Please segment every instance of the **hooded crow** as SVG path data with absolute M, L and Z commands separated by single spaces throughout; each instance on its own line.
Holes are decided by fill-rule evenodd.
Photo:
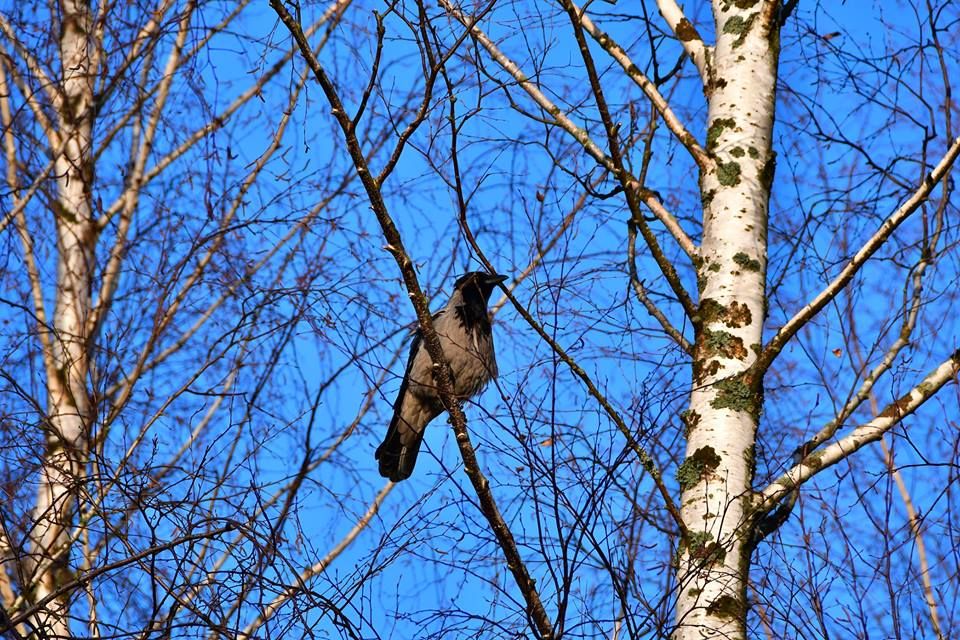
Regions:
M 498 374 L 491 325 L 486 305 L 496 285 L 506 280 L 506 276 L 470 271 L 455 282 L 452 295 L 445 307 L 433 315 L 433 325 L 453 374 L 453 392 L 458 400 L 464 401 L 478 394 Z M 408 478 L 413 471 L 426 426 L 445 410 L 433 378 L 432 361 L 423 343 L 419 328 L 414 335 L 404 377 L 394 405 L 394 414 L 385 437 L 375 453 L 381 475 L 395 482 Z

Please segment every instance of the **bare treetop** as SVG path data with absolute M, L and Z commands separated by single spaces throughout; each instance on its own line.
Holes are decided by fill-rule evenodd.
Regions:
M 0 2 L 0 265 L 0 635 L 24 638 L 306 638 L 625 638 L 954 637 L 958 633 L 954 511 L 958 442 L 957 203 L 954 191 L 959 142 L 952 82 L 959 76 L 958 7 L 950 2 L 810 4 L 775 0 L 548 2 L 292 2 Z M 488 300 L 499 375 L 475 398 L 437 313 L 470 271 L 509 276 Z M 397 486 L 380 478 L 373 453 L 390 423 L 413 333 L 421 388 L 437 417 L 424 432 L 415 473 Z

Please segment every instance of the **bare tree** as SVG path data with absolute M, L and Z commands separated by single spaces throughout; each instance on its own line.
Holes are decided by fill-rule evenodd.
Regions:
M 942 39 L 957 19 L 951 6 L 917 5 L 876 10 L 871 26 L 883 34 L 884 51 L 859 51 L 862 37 L 851 23 L 822 33 L 827 10 L 785 2 L 719 0 L 690 14 L 671 0 L 630 7 L 557 3 L 481 2 L 465 5 L 441 0 L 439 12 L 421 3 L 390 3 L 379 26 L 364 99 L 351 111 L 337 93 L 347 82 L 327 72 L 281 1 L 272 4 L 300 45 L 328 99 L 360 176 L 372 175 L 353 130 L 369 98 L 390 101 L 381 60 L 389 59 L 390 19 L 416 42 L 421 56 L 422 107 L 444 115 L 410 142 L 447 186 L 463 240 L 487 268 L 533 238 L 544 225 L 532 215 L 552 192 L 554 206 L 581 192 L 593 201 L 592 235 L 618 234 L 601 212 L 627 211 L 619 229 L 628 260 L 608 254 L 609 241 L 594 242 L 593 254 L 571 237 L 536 271 L 543 280 L 514 308 L 553 355 L 552 412 L 544 417 L 542 396 L 510 401 L 507 415 L 525 455 L 501 451 L 526 469 L 515 517 L 536 524 L 526 560 L 488 517 L 520 595 L 529 631 L 540 637 L 669 634 L 676 638 L 745 637 L 753 620 L 772 635 L 776 626 L 796 624 L 769 591 L 790 588 L 799 573 L 751 587 L 751 566 L 767 552 L 760 544 L 788 522 L 805 486 L 889 434 L 910 434 L 909 417 L 933 399 L 960 369 L 955 329 L 919 334 L 918 319 L 928 307 L 952 309 L 955 297 L 947 286 L 927 287 L 929 269 L 952 254 L 952 170 L 960 145 L 953 129 L 950 81 L 957 59 Z M 387 171 L 365 185 L 427 336 L 431 331 L 425 302 L 385 198 L 379 196 Z M 664 338 L 644 345 L 609 337 L 637 320 L 622 315 L 628 300 L 599 303 L 597 279 L 619 271 L 648 317 L 633 339 L 657 329 Z M 564 397 L 581 392 L 613 430 L 600 443 L 581 416 L 566 423 L 556 403 L 559 388 Z M 837 371 L 807 353 L 833 341 L 846 345 L 853 335 L 871 345 L 870 354 Z M 672 373 L 619 378 L 633 352 Z M 921 596 L 934 634 L 944 634 L 927 566 Z M 521 202 L 499 217 L 493 184 L 504 175 Z M 450 405 L 468 476 L 477 471 L 462 415 Z M 602 569 L 610 574 L 587 595 L 573 586 Z M 642 545 L 660 550 L 660 563 L 637 568 Z M 870 415 L 863 407 L 880 384 L 889 399 Z M 514 628 L 496 607 L 483 618 L 491 628 Z M 855 289 L 861 297 L 847 315 L 831 313 Z M 824 612 L 823 596 L 814 586 L 805 590 L 814 611 Z M 608 619 L 594 611 L 596 594 L 616 611 Z M 896 616 L 879 628 L 917 633 Z M 489 484 L 472 482 L 481 504 L 491 501 Z M 531 580 L 522 562 L 544 566 L 543 579 Z M 427 116 L 417 116 L 403 132 L 411 140 Z M 884 474 L 904 480 L 887 453 Z M 608 539 L 610 528 L 631 532 L 616 545 Z M 909 540 L 919 540 L 922 527 L 912 514 Z M 841 623 L 820 613 L 822 634 Z M 878 624 L 872 614 L 861 612 L 862 630 Z M 955 260 L 948 258 L 946 282 L 956 281 Z M 534 444 L 549 429 L 541 445 L 561 454 L 542 455 Z M 795 412 L 767 409 L 774 398 Z M 863 603 L 863 594 L 851 586 L 848 599 Z M 848 331 L 854 320 L 874 335 Z M 672 371 L 676 366 L 689 372 L 683 384 Z M 888 283 L 904 282 L 898 297 Z M 880 536 L 895 536 L 888 521 Z M 656 418 L 643 409 L 659 404 Z
M 879 3 L 867 10 L 766 0 L 603 2 L 424 2 L 238 3 L 159 0 L 151 3 L 6 3 L 0 15 L 0 111 L 5 187 L 0 209 L 3 254 L 0 355 L 0 563 L 1 634 L 23 637 L 537 637 L 541 638 L 952 637 L 957 627 L 956 476 L 958 457 L 957 212 L 952 173 L 960 142 L 953 127 L 958 11 L 951 3 Z M 429 315 L 459 273 L 479 268 L 514 275 L 493 307 L 501 376 L 475 404 L 458 403 Z M 421 326 L 453 428 L 430 426 L 415 476 L 397 486 L 378 477 L 372 451 L 385 430 L 412 324 Z
M 353 176 L 324 138 L 323 128 L 304 130 L 309 114 L 297 106 L 307 77 L 291 67 L 294 48 L 276 45 L 253 3 L 159 1 L 155 3 L 7 3 L 0 15 L 0 93 L 5 187 L 0 222 L 4 240 L 2 374 L 3 503 L 0 540 L 2 633 L 22 637 L 134 637 L 256 634 L 282 612 L 285 626 L 305 615 L 296 598 L 312 603 L 308 610 L 338 618 L 337 609 L 309 587 L 339 550 L 332 535 L 306 547 L 297 541 L 296 503 L 310 475 L 332 458 L 373 397 L 376 381 L 366 381 L 366 401 L 355 420 L 332 419 L 321 406 L 324 390 L 337 387 L 350 362 L 377 343 L 338 334 L 336 310 L 317 304 L 324 297 L 349 298 L 355 286 L 343 254 L 358 259 L 368 250 L 348 238 L 364 230 L 349 221 Z M 353 526 L 374 512 L 387 493 L 372 488 L 362 494 L 327 496 L 325 503 Z M 328 45 L 350 2 L 333 1 L 306 26 L 320 49 Z M 351 322 L 383 313 L 370 306 L 352 305 Z M 367 130 L 372 145 L 389 131 Z M 349 229 L 338 242 L 328 237 L 337 228 Z

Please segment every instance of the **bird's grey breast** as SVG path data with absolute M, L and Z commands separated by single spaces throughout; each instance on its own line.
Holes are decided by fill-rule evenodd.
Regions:
M 434 317 L 434 325 L 445 356 L 451 367 L 454 378 L 454 394 L 461 398 L 469 398 L 480 392 L 492 378 L 497 377 L 497 371 L 491 327 L 484 313 L 483 322 L 464 322 L 463 314 L 458 312 L 457 303 L 462 302 L 455 296 L 449 305 Z M 410 367 L 410 390 L 420 397 L 434 397 L 438 395 L 434 381 L 432 362 L 422 342 Z
M 468 398 L 480 392 L 497 373 L 492 334 L 488 320 L 485 316 L 482 323 L 467 323 L 463 321 L 462 314 L 446 312 L 442 317 L 442 321 L 437 324 L 437 331 L 454 375 L 454 389 L 457 396 Z

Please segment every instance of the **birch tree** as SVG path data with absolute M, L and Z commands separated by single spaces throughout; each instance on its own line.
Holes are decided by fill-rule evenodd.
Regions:
M 3 164 L 0 371 L 0 634 L 15 637 L 473 637 L 496 638 L 953 637 L 958 627 L 957 544 L 957 228 L 953 80 L 958 73 L 957 10 L 953 3 L 878 3 L 867 8 L 764 0 L 571 2 L 204 2 L 4 4 L 0 13 L 0 120 Z M 477 268 L 512 275 L 492 305 L 501 377 L 474 403 L 456 399 L 430 320 L 458 274 Z M 411 329 L 417 325 L 433 358 L 450 425 L 431 425 L 413 477 L 396 486 L 377 476 L 373 452 L 388 422 Z
M 298 624 L 290 609 L 306 598 L 313 613 L 336 616 L 309 587 L 386 495 L 374 489 L 343 502 L 340 494 L 327 495 L 343 516 L 328 516 L 330 533 L 347 538 L 305 546 L 297 542 L 296 500 L 311 475 L 336 452 L 352 421 L 326 421 L 319 396 L 338 383 L 359 344 L 337 346 L 334 316 L 308 295 L 349 296 L 350 281 L 328 271 L 340 252 L 363 255 L 350 241 L 328 245 L 327 230 L 359 227 L 338 222 L 349 208 L 351 176 L 323 140 L 321 129 L 298 134 L 306 114 L 296 106 L 306 78 L 291 68 L 294 49 L 271 45 L 269 28 L 259 28 L 255 3 L 177 2 L 93 3 L 73 1 L 4 3 L 0 15 L 0 113 L 4 185 L 0 216 L 3 247 L 0 411 L 3 493 L 0 515 L 0 636 L 33 638 L 254 636 L 270 623 Z M 333 1 L 305 27 L 323 46 L 351 3 Z M 303 357 L 313 362 L 309 380 L 296 373 Z M 305 160 L 301 151 L 311 144 L 322 153 Z M 359 320 L 372 310 L 354 307 L 351 316 Z M 371 396 L 374 384 L 350 386 Z M 312 336 L 305 354 L 302 336 Z M 384 135 L 371 128 L 368 140 Z
M 433 108 L 437 119 L 413 154 L 431 166 L 448 191 L 469 254 L 489 269 L 523 242 L 505 220 L 523 220 L 529 237 L 537 238 L 537 260 L 551 260 L 533 215 L 553 193 L 579 191 L 597 208 L 594 235 L 612 231 L 600 211 L 629 221 L 619 231 L 628 248 L 620 272 L 636 299 L 604 305 L 591 298 L 590 275 L 619 271 L 566 235 L 567 217 L 555 227 L 563 245 L 559 270 L 533 265 L 540 287 L 510 301 L 529 335 L 550 349 L 555 381 L 546 387 L 583 396 L 615 434 L 602 445 L 586 445 L 584 427 L 542 417 L 542 397 L 514 400 L 498 419 L 513 426 L 524 455 L 511 454 L 508 444 L 493 447 L 530 474 L 518 481 L 529 501 L 515 508 L 515 530 L 529 531 L 537 523 L 526 559 L 498 532 L 495 538 L 512 577 L 502 593 L 520 595 L 527 634 L 736 639 L 791 624 L 787 608 L 759 595 L 791 587 L 752 581 L 751 569 L 791 517 L 808 486 L 892 436 L 924 429 L 924 420 L 937 420 L 931 403 L 960 370 L 955 328 L 917 329 L 925 307 L 935 299 L 953 309 L 955 296 L 941 284 L 932 298 L 924 293 L 930 270 L 954 252 L 955 210 L 951 174 L 960 146 L 953 127 L 950 82 L 958 60 L 944 40 L 956 12 L 946 4 L 872 7 L 882 47 L 868 52 L 856 49 L 869 40 L 822 8 L 796 2 L 720 0 L 683 7 L 670 0 L 620 6 L 616 3 L 441 2 L 439 12 L 422 3 L 389 3 L 370 47 L 368 94 L 387 102 L 389 82 L 378 73 L 389 54 L 392 18 L 408 29 L 421 54 L 422 114 Z M 662 341 L 628 348 L 658 354 L 664 366 L 686 367 L 687 381 L 679 387 L 672 373 L 655 391 L 637 388 L 658 375 L 611 381 L 626 357 L 599 328 L 622 304 L 639 304 Z M 364 116 L 360 106 L 343 103 L 337 93 L 350 84 L 313 56 L 292 15 L 279 0 L 274 5 L 322 87 L 360 177 L 371 173 L 352 128 Z M 427 337 L 430 317 L 409 254 L 379 193 L 387 173 L 364 184 Z M 642 583 L 636 544 L 663 551 L 650 528 L 668 533 L 669 578 L 658 596 Z M 616 613 L 611 619 L 589 611 L 598 598 L 573 591 L 579 565 L 567 553 L 592 558 Z M 935 601 L 939 599 L 924 568 L 921 613 L 913 633 L 926 630 L 945 638 Z M 466 472 L 472 481 L 484 458 L 465 446 L 467 425 L 455 405 L 449 405 Z M 504 176 L 520 196 L 509 205 L 479 195 Z M 849 368 L 829 371 L 809 350 L 850 357 Z M 609 528 L 636 529 L 616 548 L 607 538 Z M 472 483 L 480 504 L 496 501 L 487 483 Z M 653 396 L 663 406 L 653 424 L 642 408 Z M 563 453 L 545 455 L 533 443 L 546 426 L 549 435 L 540 445 Z M 885 400 L 866 413 L 864 404 L 880 387 Z M 849 342 L 852 323 L 871 325 L 869 339 L 861 331 Z M 530 579 L 526 565 L 544 563 L 541 579 Z M 638 493 L 657 515 L 638 515 Z M 487 614 L 488 630 L 505 624 L 501 615 Z M 410 121 L 404 136 L 416 137 L 422 118 Z M 910 540 L 921 540 L 921 527 L 912 515 Z M 954 258 L 947 258 L 946 281 L 956 278 Z M 824 636 L 837 621 L 819 617 Z M 813 608 L 822 607 L 821 595 L 810 589 Z M 792 416 L 780 410 L 780 402 L 798 408 Z M 509 146 L 535 145 L 543 155 Z M 886 453 L 886 474 L 898 473 Z M 945 416 L 957 415 L 949 396 Z M 598 353 L 609 359 L 586 367 Z M 952 496 L 952 476 L 942 478 Z

